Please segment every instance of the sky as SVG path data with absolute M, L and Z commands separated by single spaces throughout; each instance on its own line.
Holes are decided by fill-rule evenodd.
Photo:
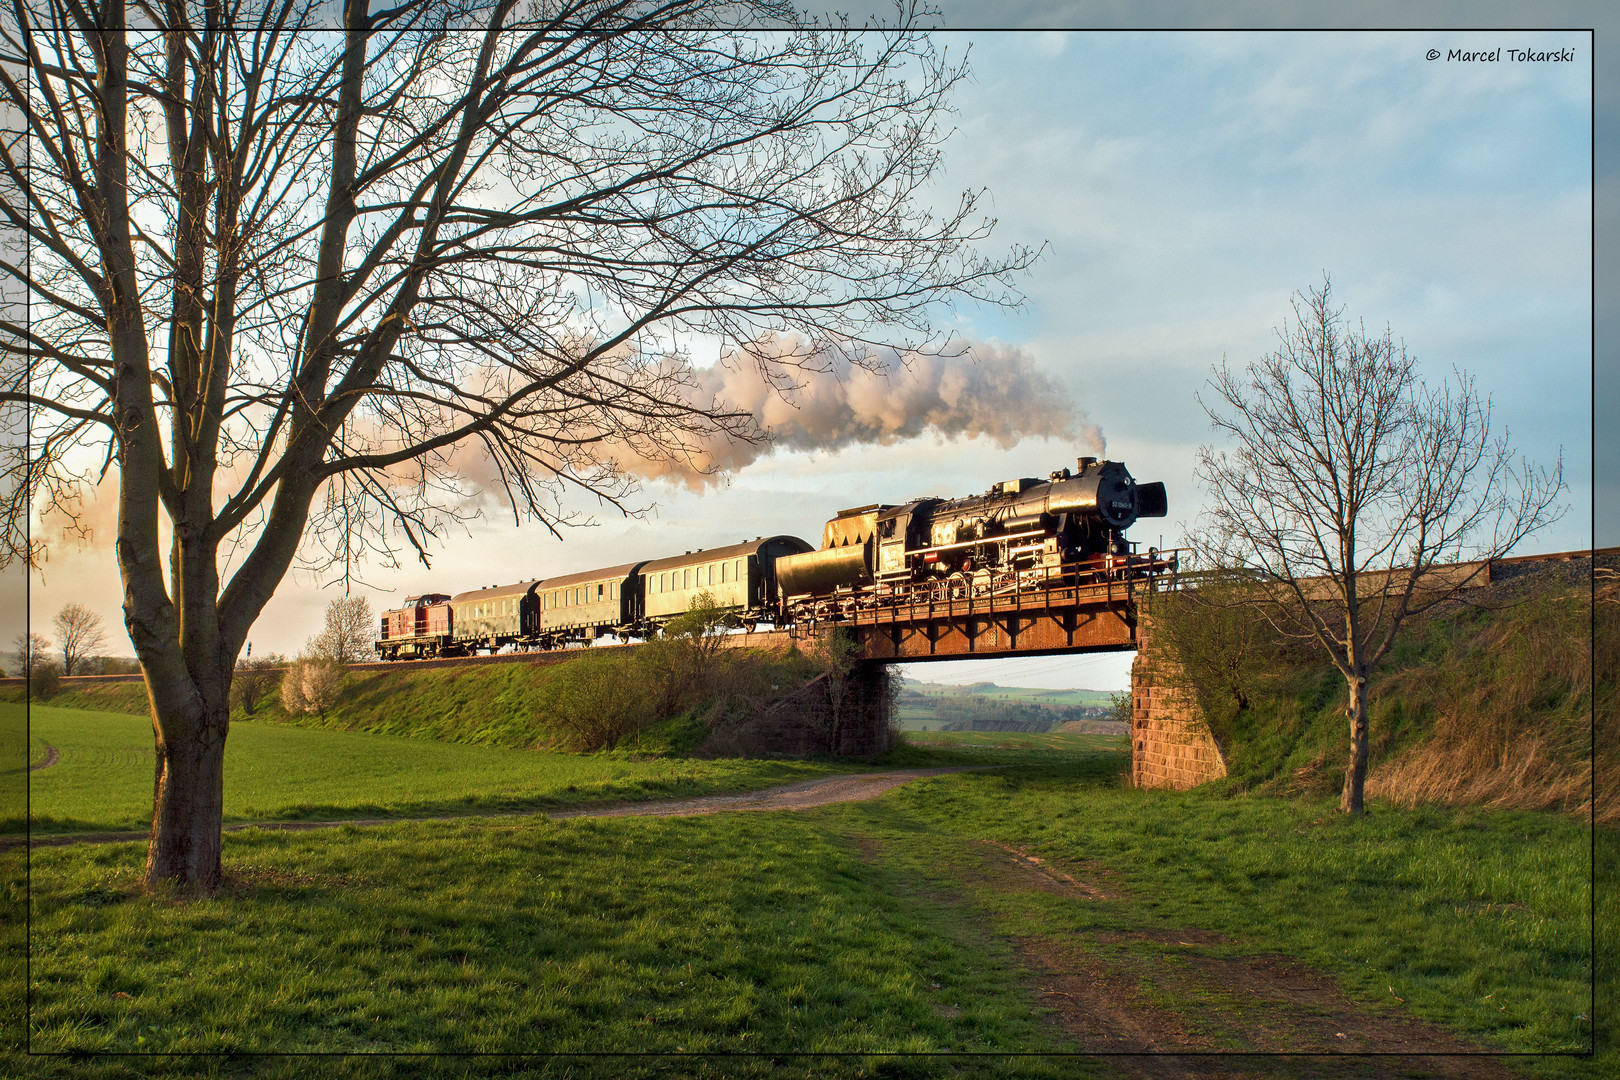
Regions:
M 1212 437 L 1196 395 L 1222 359 L 1238 367 L 1269 350 L 1294 294 L 1331 275 L 1336 299 L 1376 331 L 1387 324 L 1432 380 L 1465 368 L 1492 399 L 1495 421 L 1532 462 L 1565 464 L 1566 517 L 1525 544 L 1524 553 L 1587 548 L 1593 539 L 1592 40 L 1586 32 L 1424 31 L 1369 32 L 943 32 L 953 56 L 967 49 L 974 77 L 955 95 L 955 127 L 936 188 L 942 206 L 966 188 L 986 188 L 997 226 L 989 246 L 1045 245 L 1018 311 L 961 308 L 950 326 L 976 346 L 980 367 L 945 374 L 979 382 L 996 422 L 962 414 L 930 425 L 872 423 L 859 440 L 798 437 L 703 487 L 655 477 L 640 492 L 647 515 L 626 521 L 609 508 L 578 505 L 598 522 L 557 537 L 496 512 L 447 537 L 428 568 L 372 569 L 364 591 L 377 611 L 421 591 L 454 592 L 789 532 L 817 542 L 823 521 L 843 507 L 930 495 L 975 495 L 1001 479 L 1044 475 L 1102 444 L 1140 480 L 1165 482 L 1170 516 L 1140 523 L 1129 534 L 1144 546 L 1175 547 L 1203 504 L 1193 473 L 1197 448 Z M 28 590 L 27 618 L 42 633 L 63 603 L 82 602 L 102 614 L 124 654 L 116 570 L 107 549 L 58 547 Z M 911 665 L 908 676 L 939 681 L 1111 689 L 1127 686 L 1130 654 Z M 250 635 L 256 652 L 295 652 L 320 626 L 322 608 L 341 591 L 295 572 Z M 1572 49 L 1571 62 L 1448 62 L 1449 51 Z M 21 627 L 15 575 L 0 598 L 0 640 L 9 641 Z M 827 388 L 839 409 L 863 409 L 850 384 Z M 978 23 L 971 5 L 946 6 L 946 26 Z M 911 402 L 914 388 L 888 391 Z

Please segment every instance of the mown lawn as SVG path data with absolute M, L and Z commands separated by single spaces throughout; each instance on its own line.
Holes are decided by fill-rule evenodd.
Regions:
M 688 819 L 464 820 L 290 834 L 247 830 L 226 836 L 227 892 L 208 902 L 139 895 L 140 844 L 39 849 L 32 853 L 32 1048 L 36 1050 L 845 1053 L 857 1056 L 784 1059 L 797 1075 L 1072 1075 L 1074 1058 L 874 1057 L 861 1055 L 1073 1050 L 1052 1021 L 1025 957 L 1032 942 L 1082 950 L 1106 939 L 1118 963 L 1153 975 L 1187 959 L 1287 954 L 1328 975 L 1366 1013 L 1416 1016 L 1485 1049 L 1556 1054 L 1582 1050 L 1591 1040 L 1588 832 L 1558 815 L 1376 809 L 1365 821 L 1345 821 L 1325 802 L 1138 792 L 1119 787 L 1120 755 L 1031 749 L 986 751 L 1013 768 L 919 780 L 876 801 L 794 813 L 714 815 Z M 770 1056 L 711 1059 L 556 1058 L 539 1064 L 554 1075 L 776 1075 Z M 999 842 L 1108 887 L 1100 900 L 985 876 L 986 855 Z M 1615 1059 L 1521 1058 L 1515 1067 L 1540 1076 L 1606 1076 Z M 1178 999 L 1170 981 L 1156 987 L 1158 1007 L 1197 1023 L 1205 1003 Z M 422 1059 L 367 1059 L 376 1075 L 411 1075 L 430 1066 Z M 305 1059 L 256 1059 L 265 1075 L 304 1075 Z M 517 1064 L 481 1058 L 481 1075 L 517 1075 Z M 1189 940 L 1168 960 L 1159 942 Z M 324 1062 L 340 1076 L 358 1063 Z M 1111 1076 L 1107 1058 L 1084 1066 Z
M 429 740 L 238 721 L 232 725 L 226 752 L 225 818 L 231 822 L 417 816 L 495 812 L 752 790 L 838 772 L 860 771 L 849 763 L 640 757 L 632 752 L 584 755 L 453 744 Z M 59 763 L 32 773 L 31 798 L 32 827 L 38 832 L 145 829 L 151 822 L 153 736 L 148 719 L 124 714 L 84 712 L 36 705 L 32 712 L 30 748 L 57 747 Z M 0 704 L 0 729 L 21 740 L 22 706 Z M 10 828 L 20 828 L 19 817 L 10 817 Z

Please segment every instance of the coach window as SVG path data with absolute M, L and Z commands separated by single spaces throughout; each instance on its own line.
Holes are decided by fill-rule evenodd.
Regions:
M 692 586 L 692 572 L 690 567 L 682 571 L 682 589 L 690 589 Z
M 721 583 L 727 583 L 730 579 L 730 563 L 721 563 Z

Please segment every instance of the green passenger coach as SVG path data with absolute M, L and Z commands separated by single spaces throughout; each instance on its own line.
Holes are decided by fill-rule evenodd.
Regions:
M 572 641 L 588 642 L 608 633 L 627 636 L 640 630 L 639 563 L 627 563 L 619 566 L 545 579 L 539 592 L 539 631 L 542 647 L 549 648 Z
M 719 607 L 728 609 L 739 623 L 749 626 L 770 617 L 778 601 L 775 561 L 782 556 L 813 550 L 807 542 L 793 536 L 774 536 L 734 545 L 648 562 L 639 567 L 644 590 L 643 618 L 649 623 L 662 623 L 687 611 L 700 593 L 709 592 Z

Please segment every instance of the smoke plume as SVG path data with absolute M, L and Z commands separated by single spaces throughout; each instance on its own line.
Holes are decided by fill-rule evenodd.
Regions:
M 1025 438 L 1061 438 L 1078 444 L 1088 453 L 1104 457 L 1104 435 L 1035 364 L 1032 356 L 1022 348 L 980 343 L 957 355 L 906 354 L 891 350 L 870 353 L 858 364 L 838 350 L 824 350 L 805 356 L 793 339 L 777 339 L 768 353 L 757 344 L 750 354 L 694 373 L 693 406 L 746 412 L 767 438 L 761 443 L 740 442 L 717 435 L 698 440 L 684 453 L 654 460 L 633 452 L 621 455 L 621 464 L 640 477 L 669 479 L 696 488 L 716 483 L 723 476 L 775 451 L 833 451 L 853 445 L 884 445 L 928 435 L 949 441 L 984 437 L 1005 450 Z M 781 359 L 790 354 L 795 359 L 789 368 Z

